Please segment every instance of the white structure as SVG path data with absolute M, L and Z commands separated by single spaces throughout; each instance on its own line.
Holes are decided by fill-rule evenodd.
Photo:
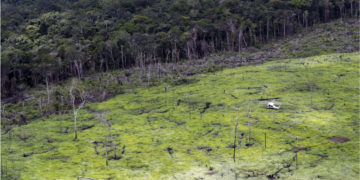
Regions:
M 280 109 L 280 106 L 276 106 L 273 102 L 269 102 L 267 106 L 267 109 L 276 109 L 276 110 Z

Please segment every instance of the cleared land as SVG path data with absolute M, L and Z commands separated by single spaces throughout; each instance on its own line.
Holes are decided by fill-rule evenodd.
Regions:
M 165 83 L 145 89 L 141 88 L 125 89 L 123 93 L 102 103 L 89 104 L 79 112 L 79 140 L 74 142 L 73 118 L 71 114 L 53 115 L 35 120 L 26 125 L 15 127 L 2 136 L 2 168 L 8 177 L 17 177 L 21 179 L 75 179 L 80 176 L 98 179 L 191 179 L 195 178 L 216 179 L 230 179 L 252 177 L 259 179 L 275 178 L 300 179 L 322 178 L 327 179 L 359 179 L 359 63 L 360 53 L 319 55 L 302 59 L 289 59 L 272 61 L 256 65 L 191 76 L 171 83 Z M 265 109 L 266 104 L 273 99 L 282 106 L 280 110 Z M 236 161 L 233 160 L 234 144 L 234 133 L 237 115 L 239 118 L 236 143 Z M 111 121 L 111 137 L 108 124 L 99 120 Z M 108 154 L 108 166 L 106 166 L 106 150 Z M 252 131 L 249 138 L 249 123 Z

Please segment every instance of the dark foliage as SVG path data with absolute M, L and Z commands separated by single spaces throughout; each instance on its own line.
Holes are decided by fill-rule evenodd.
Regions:
M 259 0 L 249 1 L 227 0 L 196 0 L 192 1 L 180 0 L 105 0 L 101 1 L 93 0 L 3 0 L 1 9 L 2 17 L 1 31 L 2 55 L 2 80 L 2 98 L 16 95 L 16 93 L 39 84 L 44 84 L 46 79 L 51 83 L 62 81 L 73 76 L 81 77 L 94 72 L 102 72 L 136 66 L 143 67 L 147 64 L 158 62 L 177 62 L 184 59 L 197 59 L 221 51 L 237 51 L 250 46 L 257 46 L 278 38 L 287 36 L 316 23 L 328 22 L 333 19 L 358 16 L 359 12 L 359 1 L 347 0 Z

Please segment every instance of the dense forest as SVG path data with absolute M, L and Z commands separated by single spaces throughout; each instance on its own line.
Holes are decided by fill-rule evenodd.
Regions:
M 60 0 L 2 0 L 1 42 L 2 46 L 1 67 L 2 98 L 13 96 L 17 93 L 40 84 L 46 84 L 60 82 L 71 77 L 76 77 L 80 78 L 94 72 L 103 72 L 137 66 L 144 67 L 148 64 L 157 63 L 178 62 L 185 59 L 194 60 L 220 51 L 240 51 L 244 48 L 251 46 L 257 47 L 262 44 L 296 33 L 314 24 L 328 22 L 334 19 L 359 16 L 359 2 L 352 0 L 208 0 Z

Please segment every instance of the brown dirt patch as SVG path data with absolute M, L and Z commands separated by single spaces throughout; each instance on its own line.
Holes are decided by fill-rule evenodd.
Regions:
M 340 143 L 344 143 L 350 141 L 350 139 L 349 138 L 341 137 L 331 137 L 333 138 L 328 138 L 328 140 L 333 142 Z
M 207 173 L 205 174 L 210 176 L 213 175 L 214 175 L 219 172 L 217 171 L 212 171 Z
M 294 146 L 292 149 L 293 152 L 305 151 L 309 151 L 310 149 L 306 147 L 298 147 Z

